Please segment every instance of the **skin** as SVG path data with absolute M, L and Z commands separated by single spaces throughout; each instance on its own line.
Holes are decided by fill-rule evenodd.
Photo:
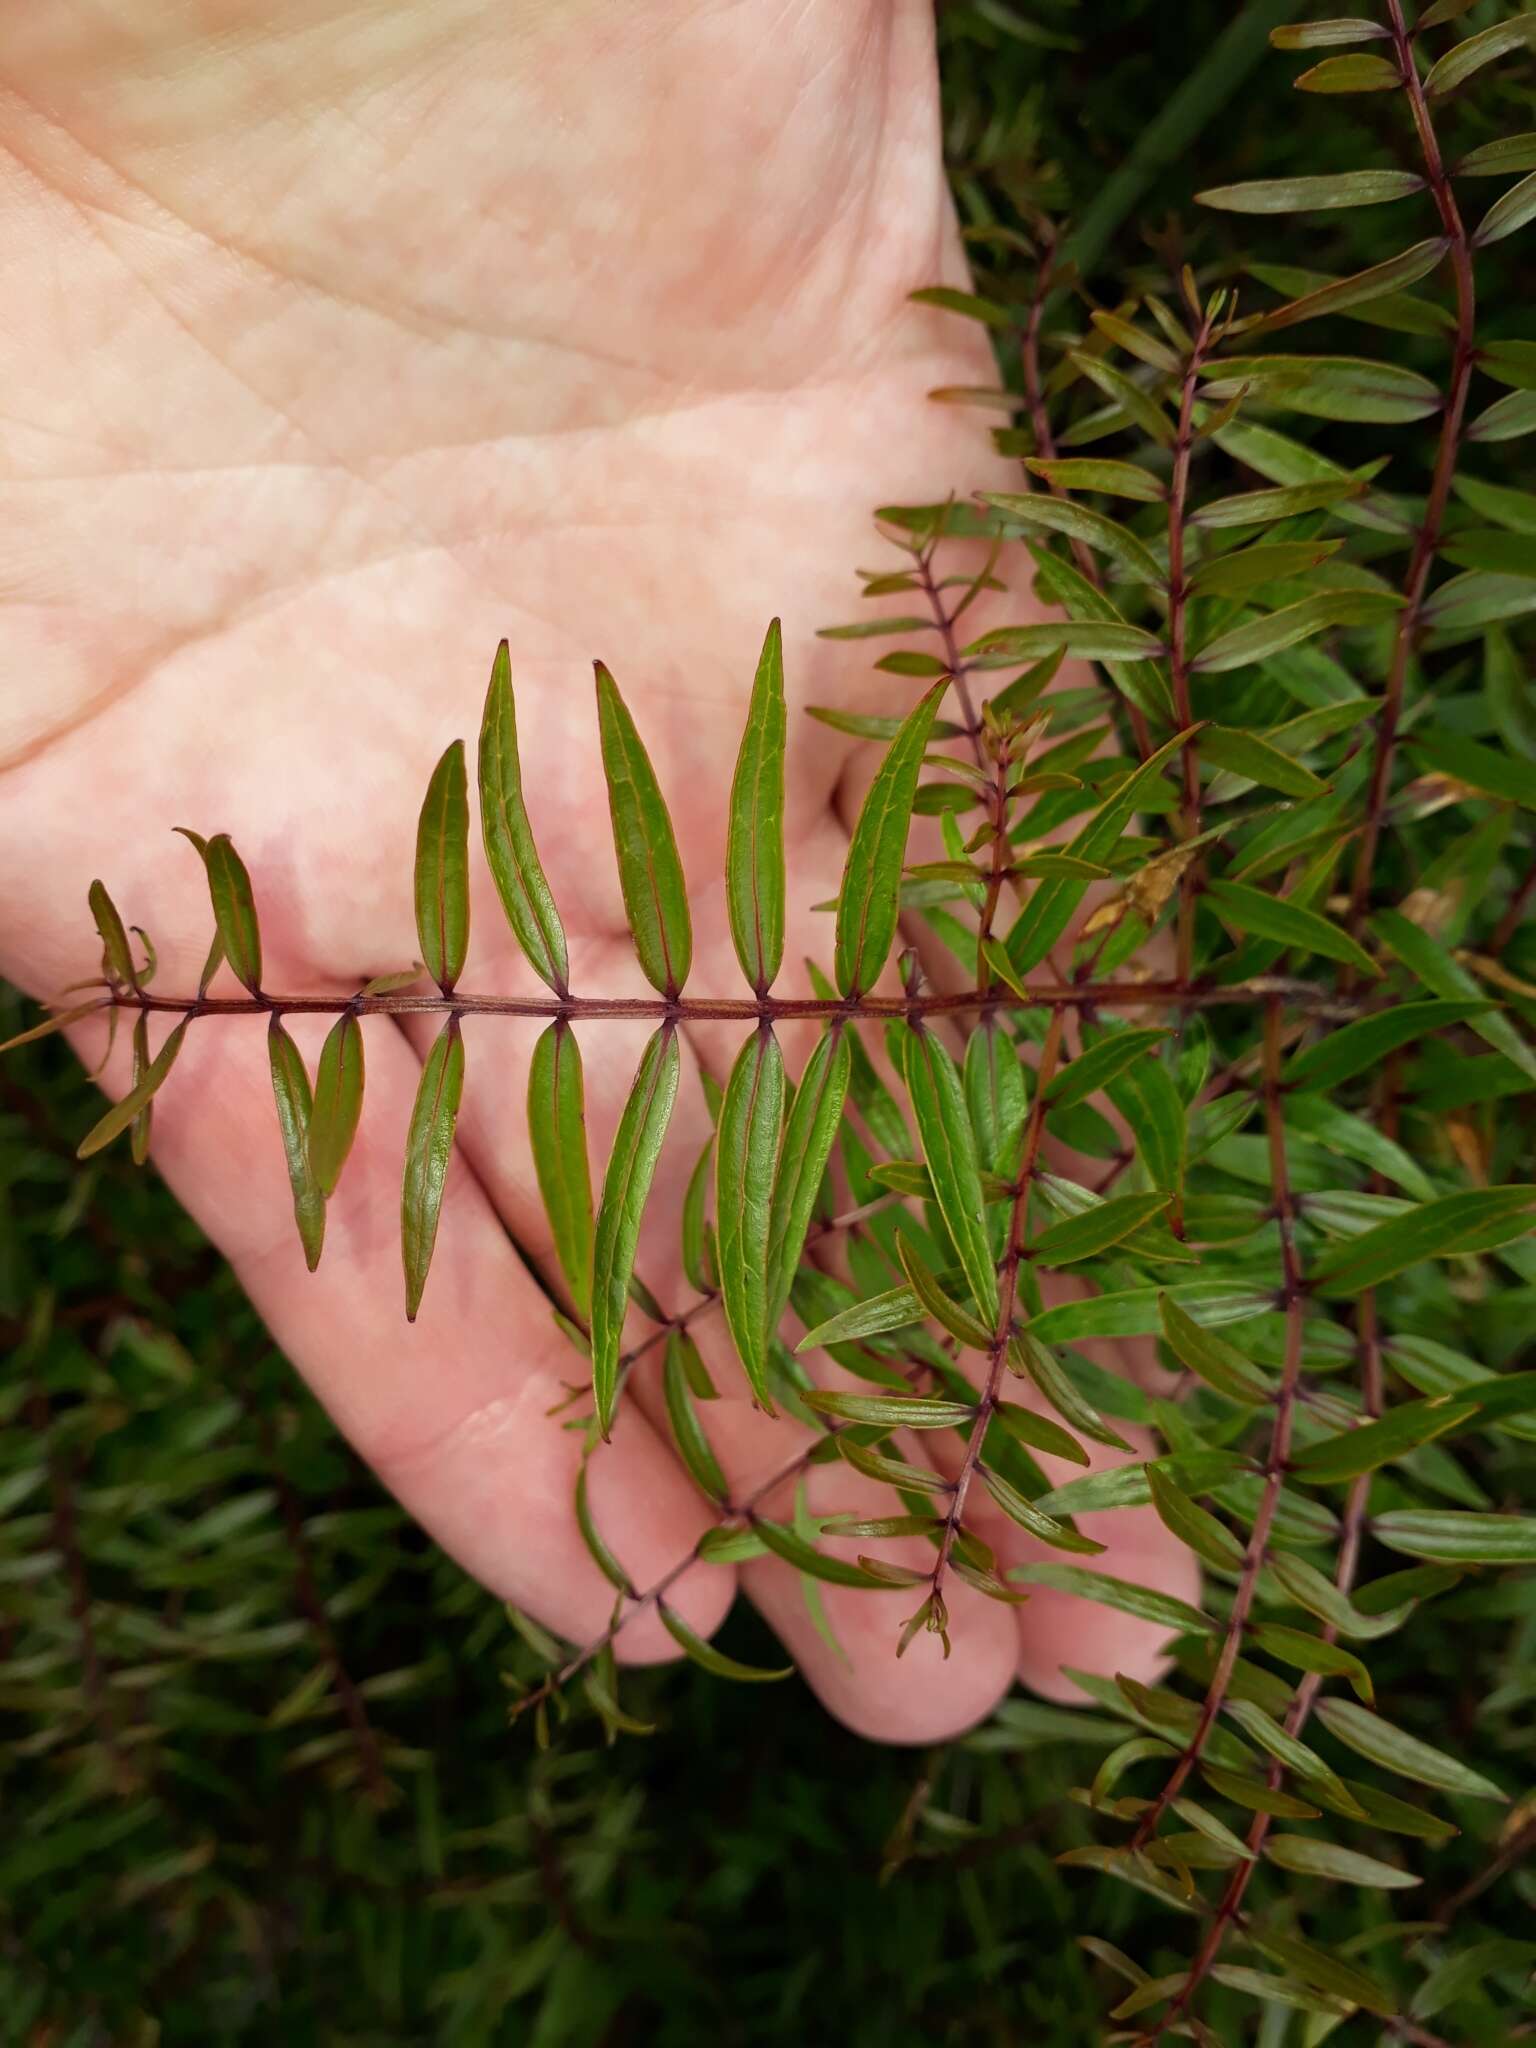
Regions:
M 961 322 L 905 303 L 916 285 L 966 280 L 941 169 L 929 0 L 562 0 L 562 4 L 281 0 L 58 0 L 20 13 L 0 50 L 0 195 L 11 282 L 0 342 L 0 649 L 0 970 L 40 997 L 97 967 L 84 898 L 94 874 L 160 945 L 160 987 L 192 990 L 209 934 L 202 870 L 171 825 L 230 831 L 255 876 L 271 990 L 344 992 L 415 957 L 409 858 L 425 777 L 450 738 L 473 734 L 495 641 L 511 640 L 528 799 L 584 992 L 643 992 L 623 923 L 596 751 L 589 659 L 611 664 L 656 762 L 696 893 L 693 994 L 739 992 L 720 885 L 729 772 L 764 622 L 782 612 L 791 710 L 787 832 L 796 907 L 835 894 L 846 844 L 851 744 L 793 714 L 808 702 L 888 709 L 908 691 L 813 630 L 855 610 L 851 565 L 882 559 L 868 507 L 1016 482 L 966 413 L 923 403 L 930 387 L 993 381 L 984 347 Z M 397 1244 L 401 1144 L 431 1024 L 370 1024 L 364 1129 L 331 1208 L 324 1264 L 306 1276 L 292 1226 L 259 1019 L 196 1028 L 155 1111 L 155 1163 L 233 1264 L 280 1344 L 382 1479 L 477 1578 L 576 1641 L 602 1630 L 613 1598 L 581 1545 L 570 1506 L 579 1438 L 551 1409 L 582 1374 L 528 1268 L 553 1269 L 522 1126 L 533 1026 L 471 1021 L 464 1115 L 425 1307 L 405 1324 Z M 954 1656 L 921 1636 L 898 1667 L 890 1654 L 910 1597 L 823 1590 L 844 1658 L 816 1634 L 792 1572 L 772 1562 L 691 1570 L 673 1596 L 696 1629 L 714 1630 L 740 1586 L 763 1609 L 830 1710 L 876 1738 L 927 1742 L 973 1723 L 1015 1679 L 1069 1698 L 1062 1662 L 1150 1675 L 1159 1639 L 1142 1624 L 1044 1592 L 1015 1612 L 951 1582 Z M 668 1448 L 655 1376 L 640 1372 L 591 1474 L 594 1513 L 638 1585 L 660 1576 L 710 1520 Z M 664 1301 L 683 1303 L 676 1215 L 707 1124 L 694 1065 L 726 1071 L 734 1034 L 715 1026 L 690 1033 L 681 1096 L 642 1243 L 640 1270 Z M 796 1438 L 754 1411 L 718 1326 L 698 1330 L 723 1395 L 704 1415 L 738 1493 L 791 1456 Z M 596 1024 L 584 1033 L 592 1156 L 603 1160 L 643 1034 Z M 1140 1510 L 1108 1521 L 1105 1568 L 1190 1595 L 1191 1564 Z M 478 862 L 468 989 L 534 991 Z M 836 1467 L 815 1477 L 812 1507 L 888 1513 L 891 1496 Z M 830 952 L 827 919 L 793 911 L 785 962 Z M 622 1657 L 657 1660 L 675 1651 L 650 1612 L 620 1636 Z M 978 1514 L 1007 1562 L 1033 1553 L 1011 1525 Z M 321 1028 L 293 1022 L 312 1062 Z M 792 1072 L 810 1041 L 785 1032 Z M 127 1085 L 121 1048 L 103 1085 Z

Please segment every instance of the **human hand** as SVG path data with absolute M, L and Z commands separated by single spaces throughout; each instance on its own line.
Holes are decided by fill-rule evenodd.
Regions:
M 849 566 L 869 553 L 868 506 L 1009 482 L 961 414 L 922 403 L 928 387 L 991 381 L 984 350 L 905 299 L 914 285 L 965 278 L 942 179 L 927 0 L 695 5 L 320 9 L 232 0 L 62 0 L 27 17 L 2 52 L 14 316 L 5 334 L 6 694 L 0 705 L 0 966 L 39 995 L 93 970 L 80 905 L 95 873 L 160 944 L 164 988 L 195 987 L 208 924 L 199 864 L 161 826 L 230 830 L 254 873 L 272 989 L 342 992 L 413 957 L 408 856 L 424 777 L 449 738 L 472 732 L 494 643 L 512 641 L 526 785 L 583 991 L 639 992 L 609 844 L 586 663 L 602 654 L 626 691 L 669 799 L 694 892 L 696 992 L 738 989 L 719 880 L 729 773 L 763 621 L 783 611 L 790 700 L 872 708 L 876 680 L 812 631 L 848 611 Z M 433 1275 L 418 1323 L 404 1324 L 396 1249 L 401 1144 L 431 1020 L 369 1024 L 365 1124 L 331 1209 L 324 1265 L 302 1270 L 255 1019 L 197 1028 L 155 1110 L 155 1158 L 341 1427 L 422 1522 L 482 1581 L 578 1642 L 603 1630 L 613 1596 L 583 1548 L 570 1507 L 580 1441 L 551 1413 L 575 1367 L 535 1277 L 553 1269 L 521 1123 L 532 1026 L 470 1022 L 466 1102 Z M 891 1600 L 826 1588 L 845 1663 L 820 1638 L 789 1568 L 764 1560 L 739 1575 L 825 1701 L 850 1724 L 887 1739 L 934 1740 L 983 1714 L 1015 1675 L 1058 1694 L 1062 1661 L 1146 1673 L 1157 1639 L 1145 1626 L 1041 1589 L 1019 1616 L 954 1585 L 950 1661 L 924 1636 L 897 1667 Z M 641 1588 L 685 1554 L 711 1518 L 667 1448 L 654 1379 L 641 1371 L 591 1475 L 595 1518 Z M 786 838 L 792 852 L 788 963 L 826 951 L 826 926 L 804 907 L 835 892 L 844 852 L 848 746 L 792 718 Z M 718 1455 L 739 1495 L 793 1450 L 792 1427 L 754 1411 L 719 1328 L 696 1331 L 725 1397 L 708 1407 Z M 706 1126 L 701 1090 L 687 1071 L 639 1258 L 652 1289 L 679 1303 L 676 1213 Z M 1128 1511 L 1104 1529 L 1104 1568 L 1187 1594 L 1192 1567 L 1148 1513 Z M 610 1023 L 585 1034 L 593 1155 L 605 1153 L 642 1035 Z M 533 989 L 491 894 L 478 886 L 468 984 L 489 994 Z M 707 1634 L 733 1598 L 729 1568 L 695 1566 L 669 1597 Z M 656 1659 L 674 1648 L 650 1610 L 621 1632 L 620 1655 Z M 855 1474 L 818 1472 L 813 1508 L 863 1507 Z M 723 1072 L 733 1034 L 692 1030 L 686 1056 Z M 1010 1558 L 1023 1539 L 980 1521 Z

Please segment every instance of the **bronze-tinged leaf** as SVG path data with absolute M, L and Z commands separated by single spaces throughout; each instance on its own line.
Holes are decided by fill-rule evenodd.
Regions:
M 216 944 L 203 973 L 205 987 L 222 954 L 239 980 L 253 995 L 260 992 L 262 957 L 260 934 L 249 875 L 228 834 L 220 833 L 207 840 L 184 828 L 178 828 L 195 846 L 203 859 L 216 925 Z
M 450 1015 L 424 1063 L 408 1132 L 402 1194 L 402 1244 L 408 1319 L 414 1321 L 421 1301 L 433 1253 L 464 1080 L 464 1048 L 458 1016 Z
M 309 1145 L 312 1105 L 311 1085 L 299 1048 L 275 1014 L 268 1029 L 269 1059 L 274 1096 L 292 1194 L 295 1220 L 308 1269 L 314 1271 L 321 1256 L 325 1224 L 325 1201 L 311 1164 Z
M 566 993 L 568 970 L 566 938 L 552 892 L 538 856 L 524 800 L 508 643 L 503 639 L 496 653 L 480 731 L 478 769 L 482 832 L 488 865 L 512 931 L 534 970 L 558 994 Z
M 110 980 L 135 988 L 138 980 L 125 927 L 113 901 L 101 880 L 93 880 L 88 890 L 88 901 L 103 947 L 103 970 Z
M 317 1071 L 309 1129 L 308 1150 L 311 1170 L 322 1195 L 327 1198 L 333 1193 L 355 1137 L 363 1100 L 365 1076 L 363 1041 L 360 1021 L 355 1013 L 348 1010 L 335 1021 L 323 1045 Z
M 464 968 L 469 937 L 468 834 L 467 776 L 463 741 L 454 741 L 445 751 L 433 773 L 419 817 L 414 874 L 415 906 L 419 941 L 425 967 L 446 995 L 451 992 Z
M 77 1148 L 77 1158 L 87 1158 L 99 1151 L 132 1123 L 152 1098 L 167 1076 L 181 1048 L 190 1020 L 184 1017 L 172 1030 L 139 1079 L 119 1101 L 112 1105 Z
M 139 1089 L 150 1065 L 148 1046 L 148 1014 L 141 1009 L 135 1017 L 132 1035 L 132 1065 L 131 1088 Z M 134 1118 L 130 1131 L 131 1156 L 134 1164 L 141 1165 L 148 1159 L 152 1119 L 152 1103 L 147 1100 Z

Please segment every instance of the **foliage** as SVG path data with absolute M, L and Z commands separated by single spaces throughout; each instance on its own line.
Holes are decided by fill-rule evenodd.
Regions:
M 238 2039 L 284 1951 L 347 1946 L 372 2008 L 355 2031 L 333 1995 L 299 1993 L 293 2039 L 398 2038 L 401 2023 L 471 2039 L 691 2039 L 687 2026 L 890 2038 L 891 2009 L 860 1993 L 858 1958 L 906 1954 L 927 2039 L 990 2040 L 1025 2022 L 1070 2042 L 1096 2002 L 1124 2040 L 1509 2039 L 1535 1954 L 1495 1883 L 1536 1836 L 1523 1791 L 1536 1542 L 1530 1102 L 1536 959 L 1529 923 L 1536 750 L 1520 643 L 1536 598 L 1536 496 L 1511 483 L 1536 420 L 1536 347 L 1517 332 L 1519 228 L 1536 212 L 1536 145 L 1518 132 L 1536 16 L 1451 4 L 1303 24 L 1256 5 L 1203 44 L 1118 190 L 1142 204 L 1257 57 L 1256 23 L 1298 57 L 1303 119 L 1274 94 L 1202 175 L 1204 203 L 1105 282 L 1108 187 L 1063 239 L 1052 221 L 1092 180 L 1081 137 L 1046 124 L 1046 82 L 1092 72 L 1071 12 L 974 0 L 945 12 L 956 184 L 982 270 L 976 294 L 918 293 L 997 338 L 999 389 L 934 396 L 993 410 L 1018 491 L 880 513 L 898 556 L 843 639 L 890 636 L 891 709 L 837 901 L 821 995 L 776 995 L 784 918 L 782 670 L 771 628 L 743 720 L 725 885 L 746 993 L 691 989 L 689 896 L 658 783 L 614 677 L 598 669 L 598 724 L 622 891 L 656 1026 L 596 1195 L 581 1134 L 579 1046 L 620 1006 L 567 987 L 564 937 L 522 803 L 511 663 L 497 655 L 476 766 L 485 851 L 513 932 L 551 995 L 498 1001 L 466 993 L 470 804 L 461 742 L 431 776 L 413 870 L 422 962 L 440 994 L 373 983 L 348 1001 L 263 990 L 258 887 L 224 834 L 201 842 L 217 935 L 203 991 L 224 961 L 244 992 L 163 995 L 101 884 L 102 1006 L 132 1016 L 138 1083 L 80 1145 L 88 1162 L 122 1133 L 138 1156 L 185 1030 L 264 1012 L 299 1233 L 312 1264 L 363 1103 L 362 1020 L 409 1004 L 443 1016 L 408 1137 L 401 1212 L 408 1310 L 427 1286 L 472 1010 L 546 1019 L 529 1126 L 566 1292 L 557 1318 L 591 1363 L 595 1457 L 638 1355 L 664 1347 L 673 1434 L 734 1555 L 760 1548 L 879 1598 L 942 1638 L 954 1579 L 1007 1601 L 1056 1585 L 1164 1623 L 1178 1660 L 1166 1686 L 1084 1678 L 1096 1707 L 1074 1715 L 1021 1703 L 927 1766 L 860 1758 L 857 1812 L 832 1771 L 805 1778 L 801 1830 L 755 1693 L 627 1679 L 621 1703 L 610 1645 L 635 1611 L 655 1606 L 692 1657 L 722 1676 L 770 1676 L 752 1635 L 698 1643 L 656 1584 L 631 1587 L 579 1498 L 583 1533 L 621 1597 L 603 1638 L 570 1646 L 501 1616 L 377 1506 L 275 1372 L 225 1279 L 114 1162 L 66 1167 L 53 1141 L 74 1103 L 7 1137 L 17 1245 L 6 1288 L 18 1346 L 4 1499 L 12 1778 L 25 1771 L 30 1839 L 1 1864 L 19 2011 L 57 2019 L 61 1972 L 80 2039 L 174 2037 L 192 1983 L 200 2028 Z M 858 1559 L 724 1491 L 682 1333 L 717 1297 L 758 1399 L 821 1428 L 810 1453 L 890 1482 L 890 1520 L 860 1523 Z M 678 1087 L 677 1030 L 691 1014 L 740 1019 L 743 1046 L 718 1108 L 711 1209 L 688 1219 L 696 1302 L 661 1310 L 635 1273 L 639 1219 Z M 766 1743 L 735 1825 L 699 1805 L 696 1880 L 646 1839 L 644 1762 L 593 1763 L 580 1731 L 642 1726 L 664 1714 L 671 1757 Z M 838 1954 L 771 1885 L 773 1868 L 864 1841 L 883 1794 L 888 1888 Z M 1206 1570 L 1198 1608 L 1098 1575 L 1076 1515 L 1148 1501 Z M 1127 1418 L 1157 1429 L 1156 1459 L 1049 1483 L 1034 1452 L 1081 1462 Z M 1152 1393 L 1109 1376 L 1077 1347 L 1101 1335 L 1156 1337 L 1168 1378 Z M 1007 1570 L 966 1519 L 984 1498 L 1049 1548 L 1050 1561 Z M 543 1747 L 508 1758 L 484 1666 L 494 1644 Z M 981 594 L 1034 589 L 1053 621 L 964 630 Z M 1127 124 L 1155 32 L 1083 100 Z M 905 1427 L 954 1437 L 935 1486 L 890 1466 Z M 280 1020 L 297 1006 L 338 1016 L 313 1082 Z M 883 992 L 903 909 L 958 963 L 930 980 L 909 949 Z M 774 1026 L 824 1019 L 812 1069 L 786 1076 Z M 434 1607 L 403 1667 L 389 1642 L 406 1581 Z M 799 1354 L 830 1344 L 868 1390 L 818 1389 Z M 721 1931 L 702 1984 L 689 1984 L 685 1917 Z M 913 813 L 941 821 L 943 858 L 909 859 Z M 881 1555 L 916 1529 L 933 1547 L 922 1575 Z M 822 1272 L 831 1236 L 859 1246 L 850 1288 Z M 1038 1274 L 1061 1270 L 1094 1290 L 1047 1308 Z M 84 1298 L 71 1258 L 117 1269 Z M 70 1867 L 77 1883 L 36 1904 L 37 1877 Z M 107 1247 L 53 1245 L 88 1218 Z

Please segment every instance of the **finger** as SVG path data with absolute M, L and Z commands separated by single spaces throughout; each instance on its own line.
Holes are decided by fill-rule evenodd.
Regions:
M 326 1251 L 316 1274 L 306 1272 L 291 1219 L 291 1200 L 269 1086 L 261 1020 L 223 1019 L 196 1025 L 154 1106 L 154 1159 L 174 1191 L 224 1252 L 269 1328 L 354 1445 L 422 1524 L 474 1577 L 563 1636 L 581 1643 L 601 1635 L 613 1609 L 614 1591 L 588 1556 L 571 1512 L 581 1441 L 553 1411 L 583 1368 L 551 1324 L 548 1303 L 510 1245 L 481 1189 L 461 1160 L 450 1165 L 433 1268 L 418 1321 L 405 1322 L 399 1261 L 400 1165 L 420 1064 L 399 1032 L 383 1020 L 365 1022 L 368 1080 L 363 1125 L 328 1211 Z M 607 1540 L 638 1588 L 650 1585 L 687 1552 L 712 1519 L 641 1412 L 632 1408 L 591 1468 L 591 1499 Z M 731 1573 L 699 1565 L 668 1595 L 696 1630 L 712 1632 L 731 1603 Z M 618 1653 L 637 1662 L 678 1654 L 653 1612 L 641 1613 L 622 1631 Z M 467 1111 L 497 1080 L 474 1043 L 468 1047 Z M 292 1018 L 293 1031 L 312 1066 L 322 1020 Z M 107 1075 L 120 1092 L 126 1078 L 121 1050 Z

